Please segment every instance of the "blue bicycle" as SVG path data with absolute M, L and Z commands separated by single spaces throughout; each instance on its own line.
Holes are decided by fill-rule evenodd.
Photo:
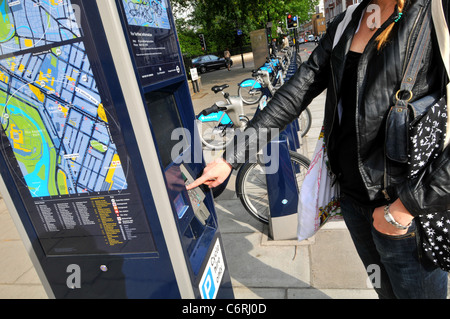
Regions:
M 246 104 L 252 104 L 259 103 L 261 108 L 263 108 L 267 102 L 273 95 L 278 88 L 278 87 L 274 85 L 268 70 L 261 67 L 260 69 L 252 71 L 253 78 L 246 79 L 239 84 L 238 94 Z M 312 121 L 312 115 L 310 110 L 307 107 L 306 110 L 302 112 L 299 118 L 300 129 L 299 131 L 302 138 L 307 134 L 311 127 Z
M 237 96 L 232 96 L 222 91 L 230 86 L 226 85 L 214 86 L 212 89 L 215 93 L 222 92 L 225 98 L 226 102 L 221 101 L 217 102 L 212 106 L 203 110 L 197 116 L 197 123 L 203 144 L 209 148 L 216 149 L 223 148 L 234 139 L 237 129 L 244 129 L 249 119 L 243 113 L 243 105 L 241 99 Z M 270 212 L 269 203 L 269 198 L 265 174 L 266 174 L 265 164 L 262 153 L 260 151 L 255 162 L 245 162 L 238 171 L 236 177 L 236 183 L 235 187 L 237 196 L 248 213 L 262 223 L 268 224 Z M 309 166 L 310 162 L 308 158 L 296 152 L 289 151 L 290 161 L 292 166 L 292 170 L 295 174 L 295 182 L 299 190 Z M 212 189 L 214 198 L 218 197 L 226 188 L 230 178 L 231 173 L 227 180 L 220 185 Z M 261 99 L 258 109 L 263 109 L 265 99 Z
M 218 101 L 212 106 L 202 111 L 197 117 L 197 125 L 202 143 L 207 147 L 215 150 L 224 149 L 234 138 L 237 129 L 244 129 L 249 120 L 245 115 L 242 100 L 237 96 L 230 96 L 228 92 L 223 92 L 224 89 L 229 87 L 228 83 L 220 86 L 215 86 L 210 89 L 215 93 L 222 92 L 226 101 Z
M 238 84 L 238 94 L 244 103 L 249 104 L 255 104 L 259 102 L 263 95 L 272 96 L 275 92 L 284 82 L 284 78 L 286 69 L 281 67 L 282 63 L 277 59 L 268 59 L 264 66 L 252 71 L 253 78 L 249 78 L 244 80 Z

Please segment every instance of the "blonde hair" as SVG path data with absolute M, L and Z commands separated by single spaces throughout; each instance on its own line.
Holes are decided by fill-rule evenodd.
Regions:
M 376 39 L 377 43 L 378 41 L 377 48 L 379 50 L 380 50 L 385 46 L 389 39 L 393 28 L 394 28 L 395 22 L 392 22 Z M 405 4 L 406 0 L 397 0 L 397 3 L 398 13 L 403 13 L 403 11 Z

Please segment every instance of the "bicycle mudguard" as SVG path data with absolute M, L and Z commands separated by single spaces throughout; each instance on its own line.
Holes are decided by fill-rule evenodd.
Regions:
M 247 79 L 238 84 L 241 87 L 254 87 L 256 89 L 261 89 L 262 87 L 260 83 L 253 79 Z
M 197 118 L 202 122 L 206 122 L 219 121 L 222 116 L 223 112 L 222 111 L 218 112 L 212 113 L 206 116 L 202 115 L 201 115 Z M 227 125 L 233 122 L 231 120 L 230 117 L 226 114 L 224 114 L 224 115 L 220 123 L 220 124 Z
M 265 71 L 263 70 L 270 72 L 268 73 L 272 73 L 273 71 L 273 70 L 271 66 L 264 66 L 259 69 L 261 70 Z

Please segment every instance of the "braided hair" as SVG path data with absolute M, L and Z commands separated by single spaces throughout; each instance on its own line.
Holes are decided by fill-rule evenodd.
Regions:
M 376 39 L 377 43 L 377 49 L 380 50 L 385 46 L 388 41 L 390 37 L 396 21 L 390 24 Z M 406 0 L 397 0 L 397 8 L 399 16 L 400 16 L 404 13 L 403 12 L 405 5 Z

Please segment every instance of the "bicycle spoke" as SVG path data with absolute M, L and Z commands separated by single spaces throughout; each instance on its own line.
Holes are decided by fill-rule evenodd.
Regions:
M 264 223 L 268 223 L 270 215 L 269 199 L 267 186 L 264 167 L 259 164 L 248 164 L 242 168 L 243 170 L 238 180 L 238 184 L 239 196 L 246 210 L 254 217 Z M 298 191 L 300 189 L 309 166 L 309 160 L 305 157 L 294 152 L 290 152 L 292 168 L 295 175 Z
M 214 149 L 218 149 L 223 148 L 230 142 L 231 142 L 234 136 L 234 130 L 227 125 L 218 124 L 221 122 L 215 121 L 207 121 L 203 122 L 198 119 L 197 124 L 199 128 L 199 133 L 202 139 L 203 144 L 208 147 Z

